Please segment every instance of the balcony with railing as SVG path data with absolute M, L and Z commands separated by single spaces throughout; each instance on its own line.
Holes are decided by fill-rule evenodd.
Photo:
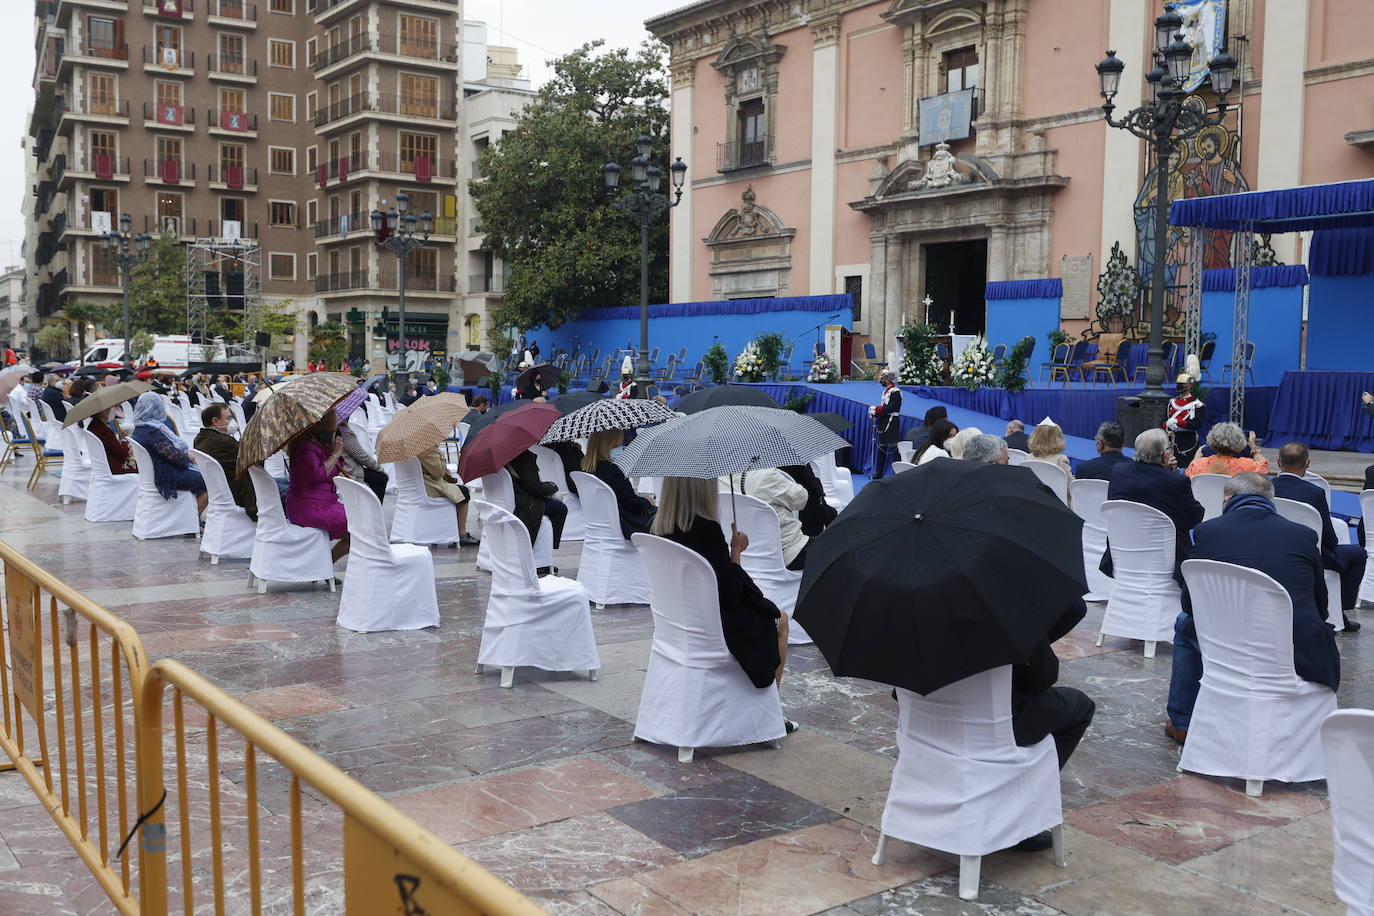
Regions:
M 145 15 L 160 17 L 165 18 L 163 13 L 161 12 L 158 0 L 142 0 L 142 8 Z M 181 6 L 183 19 L 190 19 L 194 18 L 194 0 L 182 0 Z
M 457 164 L 455 160 L 409 154 L 379 153 L 376 158 L 378 171 L 409 176 L 417 182 L 422 183 L 431 181 L 452 182 L 457 179 Z
M 499 275 L 476 274 L 469 276 L 468 289 L 470 293 L 480 293 L 505 294 L 506 277 Z
M 257 167 L 250 168 L 245 166 L 222 164 L 209 164 L 207 168 L 207 182 L 210 188 L 215 190 L 256 191 L 258 186 L 259 176 Z
M 723 172 L 740 169 L 771 166 L 775 158 L 773 137 L 769 135 L 745 140 L 740 140 L 717 144 L 717 170 Z
M 211 108 L 208 115 L 207 122 L 209 133 L 225 136 L 255 136 L 258 129 L 258 118 L 256 114 Z
M 456 292 L 456 276 L 452 274 L 441 274 L 435 273 L 425 274 L 406 272 L 406 293 L 438 293 L 447 294 Z M 398 273 L 393 269 L 383 269 L 379 273 L 376 288 L 384 290 L 398 290 Z
M 169 233 L 183 239 L 192 239 L 198 236 L 198 223 L 196 217 L 187 217 L 179 215 L 165 215 L 152 216 L 144 214 L 142 221 L 142 231 L 154 235 Z
M 60 110 L 58 125 L 59 131 L 70 131 L 76 121 L 92 121 L 100 123 L 128 122 L 130 109 L 129 100 L 104 97 L 87 98 L 82 100 L 63 100 Z
M 256 83 L 258 75 L 258 60 L 237 55 L 209 54 L 207 58 L 207 72 L 210 78 L 238 82 Z
M 131 175 L 129 157 L 120 157 L 112 154 L 84 151 L 67 162 L 61 176 L 54 174 L 54 179 L 63 184 L 69 183 L 78 179 L 127 182 Z
M 322 107 L 317 110 L 314 123 L 317 128 L 322 127 L 358 113 L 370 110 L 368 98 L 364 92 Z
M 315 128 L 321 128 L 357 114 L 392 115 L 405 119 L 421 119 L 453 121 L 456 115 L 456 105 L 452 98 L 426 98 L 409 95 L 385 93 L 370 97 L 367 93 L 360 93 L 319 109 L 315 118 Z
M 186 163 L 181 158 L 143 159 L 143 171 L 145 183 L 152 184 L 159 183 L 167 185 L 195 185 L 197 178 L 196 162 Z
M 305 0 L 307 13 L 315 17 L 317 23 L 323 23 L 354 10 L 367 6 L 368 0 Z M 445 13 L 455 13 L 459 7 L 459 0 L 387 0 L 391 4 L 411 7 L 423 10 Z
M 371 232 L 370 213 L 350 213 L 324 219 L 317 221 L 314 226 L 314 238 L 327 240 L 332 237 L 343 238 L 359 232 Z
M 365 269 L 318 274 L 315 279 L 315 292 L 320 293 L 326 293 L 356 290 L 363 290 L 372 288 L 369 282 L 369 272 Z
M 190 107 L 145 101 L 141 110 L 145 127 L 160 129 L 182 130 L 193 133 L 196 123 L 196 108 Z
M 145 71 L 155 71 L 157 75 L 193 76 L 195 71 L 195 52 L 191 50 L 168 47 L 157 48 L 144 45 L 142 52 L 142 63 Z
M 111 67 L 117 69 L 127 69 L 129 60 L 129 48 L 127 42 L 107 42 L 88 39 L 77 45 L 64 48 L 58 67 L 59 78 L 69 68 L 78 64 L 89 67 Z
M 207 14 L 210 24 L 223 27 L 257 28 L 258 9 L 256 4 L 239 0 L 207 0 Z
M 409 62 L 424 62 L 447 69 L 452 69 L 457 63 L 457 52 L 452 48 L 445 50 L 435 41 L 422 41 L 406 36 L 385 33 L 380 35 L 362 33 L 350 37 L 317 53 L 311 63 L 311 67 L 317 74 L 343 63 L 354 60 L 361 61 L 369 54 L 380 54 L 404 58 Z
M 231 221 L 237 223 L 238 233 L 238 239 L 259 239 L 259 222 L 250 223 L 243 221 Z M 229 237 L 226 233 L 226 220 L 207 220 L 206 227 L 207 237 L 219 239 Z

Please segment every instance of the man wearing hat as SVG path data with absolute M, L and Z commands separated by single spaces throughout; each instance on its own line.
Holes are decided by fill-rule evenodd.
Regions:
M 900 438 L 900 417 L 902 398 L 902 391 L 897 387 L 895 373 L 886 369 L 879 377 L 884 389 L 879 404 L 869 407 L 869 413 L 874 419 L 877 436 L 878 446 L 874 479 L 882 479 L 893 456 L 897 449 L 897 443 Z
M 1179 374 L 1177 381 L 1177 395 L 1168 402 L 1164 427 L 1173 441 L 1173 451 L 1180 469 L 1186 468 L 1197 452 L 1200 444 L 1199 434 L 1205 422 L 1206 406 L 1194 393 L 1194 378 L 1185 371 Z
M 640 396 L 639 389 L 633 378 L 633 364 L 631 356 L 626 356 L 623 361 L 621 369 L 621 380 L 614 399 L 634 399 Z

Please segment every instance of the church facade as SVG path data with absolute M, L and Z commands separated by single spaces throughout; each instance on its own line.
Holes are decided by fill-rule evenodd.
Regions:
M 1157 193 L 1144 143 L 1104 123 L 1094 66 L 1110 47 L 1127 65 L 1117 105 L 1128 109 L 1145 97 L 1153 23 L 1163 4 L 1141 0 L 705 0 L 651 19 L 646 26 L 670 47 L 673 155 L 688 161 L 691 178 L 682 204 L 671 212 L 672 301 L 852 293 L 855 331 L 885 353 L 903 322 L 920 319 L 962 333 L 981 333 L 986 282 L 1057 277 L 1064 281 L 1060 320 L 1072 333 L 1088 329 L 1097 297 L 1094 285 L 1115 245 L 1138 267 L 1149 257 L 1154 224 L 1146 217 Z M 1172 198 L 1363 178 L 1374 171 L 1374 59 L 1364 35 L 1374 33 L 1374 5 L 1352 0 L 1182 0 L 1177 5 L 1197 54 L 1193 105 L 1215 105 L 1202 63 L 1223 46 L 1241 62 L 1226 124 L 1179 145 L 1165 191 Z M 1302 260 L 1302 239 L 1274 239 L 1275 254 L 1290 264 Z M 1230 264 L 1229 238 L 1209 239 L 1207 267 Z M 1187 241 L 1170 238 L 1170 261 L 1186 255 Z

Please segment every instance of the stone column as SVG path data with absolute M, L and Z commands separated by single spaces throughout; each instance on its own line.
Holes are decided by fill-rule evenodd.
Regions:
M 672 86 L 671 105 L 671 157 L 681 157 L 690 167 L 680 203 L 670 211 L 669 284 L 669 302 L 693 302 L 692 281 L 694 272 L 692 226 L 692 173 L 707 174 L 708 164 L 704 162 L 692 162 L 691 152 L 693 117 L 693 93 L 695 60 L 681 59 L 670 64 Z
M 908 246 L 904 238 L 899 235 L 889 235 L 888 240 L 888 249 L 885 267 L 885 301 L 884 306 L 886 321 L 885 334 L 881 350 L 885 354 L 887 350 L 895 350 L 895 335 L 903 323 L 905 303 L 907 299 L 905 263 Z
M 839 16 L 831 16 L 812 24 L 813 52 L 813 76 L 809 235 L 809 265 L 808 294 L 825 295 L 834 291 L 834 246 L 838 87 L 838 42 L 840 26 Z
M 1008 227 L 1004 225 L 992 225 L 990 229 L 990 234 L 988 240 L 986 278 L 987 282 L 995 282 L 1008 279 L 1013 272 L 1009 263 L 1010 252 Z
M 882 343 L 888 336 L 886 320 L 886 298 L 887 292 L 886 279 L 887 239 L 881 232 L 870 233 L 870 259 L 869 284 L 866 293 L 865 323 L 869 337 L 881 356 L 883 348 Z

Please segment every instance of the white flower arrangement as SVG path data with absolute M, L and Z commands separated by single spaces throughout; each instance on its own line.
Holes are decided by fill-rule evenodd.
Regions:
M 965 348 L 951 366 L 951 380 L 954 385 L 971 391 L 994 382 L 996 375 L 996 363 L 983 338 L 979 338 Z
M 916 352 L 907 350 L 898 374 L 898 383 L 905 385 L 939 385 L 945 364 L 933 347 L 929 347 L 925 360 L 921 360 Z
M 840 378 L 839 371 L 834 361 L 828 354 L 823 353 L 817 355 L 811 366 L 807 379 L 808 382 L 821 383 L 838 382 Z
M 734 371 L 737 380 L 743 382 L 760 382 L 764 380 L 764 370 L 763 361 L 754 343 L 750 342 L 737 356 L 734 363 Z

